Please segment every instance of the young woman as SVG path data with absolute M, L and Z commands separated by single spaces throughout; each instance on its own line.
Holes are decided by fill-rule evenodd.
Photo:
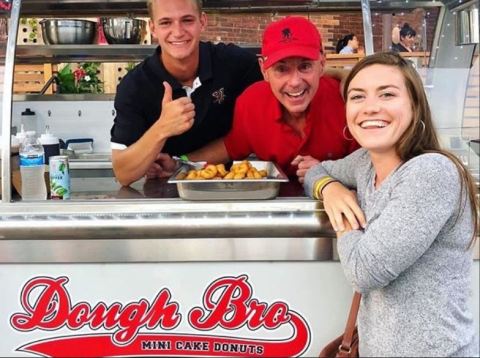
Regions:
M 324 201 L 324 207 L 334 228 L 338 233 L 338 253 L 347 278 L 362 296 L 358 319 L 360 356 L 479 356 L 479 347 L 469 303 L 472 263 L 472 247 L 478 225 L 477 205 L 475 198 L 476 188 L 468 171 L 455 156 L 441 149 L 432 122 L 430 111 L 420 78 L 413 67 L 396 53 L 380 53 L 364 58 L 354 67 L 346 80 L 344 90 L 348 129 L 345 134 L 352 135 L 362 147 L 342 160 L 322 162 L 308 171 L 305 178 L 305 189 L 308 194 Z M 356 195 L 349 189 L 356 189 Z
M 359 44 L 357 37 L 353 34 L 348 34 L 338 41 L 336 48 L 336 53 L 341 54 L 352 54 L 356 52 L 358 50 Z

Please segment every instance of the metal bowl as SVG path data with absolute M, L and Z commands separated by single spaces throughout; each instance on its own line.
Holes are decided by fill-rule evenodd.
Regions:
M 473 139 L 475 140 L 470 140 L 468 144 L 469 144 L 470 148 L 475 152 L 477 156 L 480 156 L 480 139 Z
M 43 40 L 50 45 L 65 44 L 92 44 L 94 41 L 96 33 L 96 23 L 92 21 L 72 19 L 45 19 L 40 22 L 42 29 Z
M 140 44 L 142 40 L 142 36 L 146 33 L 146 21 L 142 20 L 125 17 L 102 17 L 101 21 L 106 40 L 110 44 Z

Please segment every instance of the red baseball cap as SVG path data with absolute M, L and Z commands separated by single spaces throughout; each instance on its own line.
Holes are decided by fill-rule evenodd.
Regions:
M 287 57 L 301 57 L 316 61 L 319 58 L 322 47 L 321 35 L 315 25 L 306 18 L 295 16 L 289 16 L 280 20 L 270 23 L 266 28 L 263 35 L 261 56 L 264 58 L 263 68 L 267 69 L 275 63 Z

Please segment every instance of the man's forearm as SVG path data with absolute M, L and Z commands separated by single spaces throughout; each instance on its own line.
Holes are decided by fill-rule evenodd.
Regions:
M 224 144 L 223 138 L 220 138 L 195 151 L 188 154 L 189 160 L 196 161 L 206 161 L 213 164 L 226 163 L 231 159 L 228 154 L 228 153 Z
M 142 138 L 124 150 L 112 150 L 112 164 L 113 170 L 117 179 L 122 185 L 127 186 L 139 179 L 143 177 L 156 158 L 158 153 L 161 151 L 166 140 L 162 140 L 158 142 L 153 138 L 151 138 L 152 133 L 146 132 Z

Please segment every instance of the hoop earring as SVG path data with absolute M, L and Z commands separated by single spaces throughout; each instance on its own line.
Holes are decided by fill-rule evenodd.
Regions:
M 351 141 L 355 140 L 352 138 L 348 138 L 346 134 L 347 127 L 345 124 L 345 127 L 343 129 L 343 135 L 344 139 L 346 139 L 347 141 Z
M 425 130 L 425 125 L 424 121 L 420 119 L 421 120 L 419 120 L 422 126 L 422 134 L 424 134 L 424 133 L 426 129 Z

